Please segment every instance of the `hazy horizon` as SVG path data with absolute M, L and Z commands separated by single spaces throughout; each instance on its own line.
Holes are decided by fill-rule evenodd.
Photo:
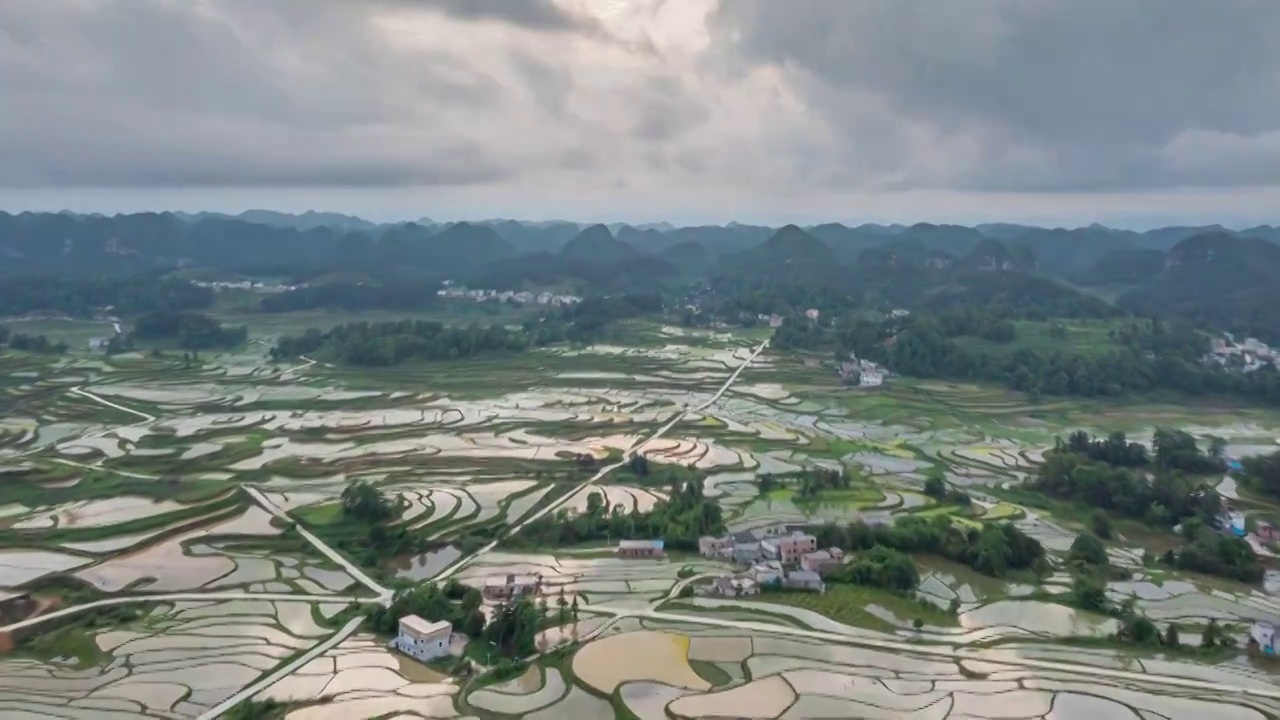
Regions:
M 1167 227 L 1183 226 L 1192 227 L 1219 225 L 1229 230 L 1240 231 L 1263 225 L 1280 225 L 1280 219 L 1235 220 L 1196 215 L 1182 221 L 1165 217 L 1123 217 L 1111 220 L 1081 219 L 1058 222 L 1042 219 L 1001 216 L 985 218 L 973 214 L 962 220 L 944 217 L 872 216 L 853 218 L 812 217 L 796 218 L 757 212 L 755 220 L 750 215 L 738 217 L 680 219 L 656 214 L 633 217 L 598 216 L 585 218 L 572 215 L 532 215 L 520 216 L 499 213 L 456 216 L 444 211 L 440 212 L 387 210 L 367 212 L 345 208 L 302 205 L 269 206 L 244 204 L 215 206 L 186 203 L 169 206 L 149 205 L 104 206 L 93 203 L 68 206 L 52 201 L 47 204 L 22 207 L 0 207 L 0 211 L 15 214 L 24 212 L 69 213 L 107 216 L 150 212 L 159 213 L 167 212 L 188 214 L 215 213 L 234 216 L 249 211 L 267 211 L 298 215 L 310 212 L 339 214 L 380 224 L 387 223 L 414 222 L 426 217 L 437 223 L 464 222 L 486 222 L 508 220 L 533 224 L 564 222 L 583 224 L 624 224 L 636 226 L 666 223 L 676 227 L 697 226 L 723 226 L 732 223 L 776 227 L 793 224 L 805 227 L 836 222 L 851 227 L 867 224 L 908 226 L 918 223 L 969 226 L 988 224 L 1012 224 L 1054 229 L 1075 229 L 1097 224 L 1113 229 L 1140 232 Z

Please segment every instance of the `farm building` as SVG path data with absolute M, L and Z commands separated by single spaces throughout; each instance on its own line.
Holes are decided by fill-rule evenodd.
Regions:
M 416 615 L 410 615 L 401 618 L 399 622 L 399 634 L 391 643 L 394 648 L 420 661 L 426 661 L 447 654 L 452 630 L 452 625 L 448 621 L 429 622 Z
M 665 557 L 663 540 L 621 540 L 618 545 L 617 554 L 619 558 L 640 559 L 657 559 Z

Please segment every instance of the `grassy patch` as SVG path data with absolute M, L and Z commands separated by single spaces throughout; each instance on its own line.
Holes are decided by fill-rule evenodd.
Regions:
M 328 502 L 297 509 L 293 513 L 294 517 L 308 525 L 330 525 L 337 522 L 341 519 L 342 509 L 341 504 L 336 502 Z
M 1060 320 L 1046 321 L 1015 321 L 1016 338 L 1010 343 L 996 343 L 976 337 L 964 337 L 956 339 L 957 344 L 969 351 L 1000 357 L 1004 357 L 1024 349 L 1042 353 L 1061 352 L 1084 355 L 1100 355 L 1114 350 L 1118 347 L 1109 333 L 1124 324 L 1125 320 Z M 1055 333 L 1054 326 L 1061 327 L 1061 335 Z
M 688 660 L 689 664 L 696 674 L 714 687 L 721 687 L 732 683 L 733 679 L 727 672 L 713 663 L 707 661 L 697 660 Z

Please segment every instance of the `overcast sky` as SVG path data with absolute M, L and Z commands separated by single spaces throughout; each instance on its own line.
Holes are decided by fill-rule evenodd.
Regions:
M 503 217 L 692 222 L 1026 221 L 1072 225 L 1098 221 L 1131 226 L 1214 221 L 1240 226 L 1280 220 L 1280 0 L 121 0 L 0 0 L 0 210 L 71 208 L 79 211 L 313 209 L 357 213 L 374 219 Z

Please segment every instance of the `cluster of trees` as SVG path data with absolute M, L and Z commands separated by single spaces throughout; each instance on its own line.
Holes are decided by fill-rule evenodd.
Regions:
M 44 354 L 64 354 L 68 349 L 66 342 L 53 342 L 43 335 L 34 335 L 22 333 L 13 333 L 8 326 L 0 325 L 0 347 L 6 346 L 13 350 Z
M 522 596 L 509 603 L 501 603 L 493 611 L 490 620 L 484 627 L 480 636 L 496 648 L 504 657 L 523 658 L 536 652 L 536 634 L 546 625 L 546 616 L 545 601 L 541 608 L 527 597 Z
M 1054 449 L 1049 451 L 1029 487 L 1054 497 L 1077 501 L 1109 513 L 1139 520 L 1158 527 L 1170 527 L 1190 517 L 1197 517 L 1205 524 L 1214 525 L 1222 511 L 1221 500 L 1213 486 L 1196 475 L 1221 467 L 1217 461 L 1200 451 L 1194 438 L 1183 431 L 1158 429 L 1155 435 L 1155 458 L 1147 459 L 1145 449 L 1135 449 L 1122 433 L 1114 433 L 1105 440 L 1096 440 L 1081 432 L 1073 433 L 1065 443 L 1059 439 Z
M 1143 443 L 1128 440 L 1123 431 L 1112 432 L 1105 438 L 1097 438 L 1082 430 L 1072 432 L 1064 443 L 1059 437 L 1055 443 L 1055 450 L 1075 453 L 1114 467 L 1144 467 L 1153 464 L 1156 468 L 1200 475 L 1221 473 L 1226 469 L 1224 455 L 1226 445 L 1224 439 L 1215 437 L 1210 440 L 1207 451 L 1201 449 L 1195 437 L 1186 431 L 1160 427 L 1154 431 L 1152 443 L 1154 458 Z
M 824 577 L 827 582 L 846 583 L 889 590 L 894 592 L 905 593 L 915 590 L 920 580 L 918 571 L 911 557 L 903 552 L 882 546 L 878 546 L 866 551 L 853 554 L 845 563 L 831 569 Z
M 451 579 L 442 586 L 435 583 L 428 582 L 397 592 L 389 606 L 371 605 L 365 611 L 367 625 L 375 632 L 392 635 L 398 632 L 399 619 L 407 615 L 415 615 L 432 622 L 449 621 L 456 631 L 472 637 L 479 637 L 486 627 L 486 617 L 481 608 L 484 599 L 479 591 Z
M 1083 430 L 1077 430 L 1070 434 L 1065 443 L 1059 437 L 1055 443 L 1056 449 L 1063 450 L 1085 456 L 1091 460 L 1117 467 L 1139 467 L 1148 465 L 1150 460 L 1146 446 L 1139 442 L 1128 441 L 1125 432 L 1113 432 L 1106 438 L 1096 438 Z
M 568 325 L 566 336 L 570 342 L 593 342 L 602 336 L 606 327 L 613 323 L 662 312 L 664 307 L 661 296 L 654 294 L 625 293 L 614 295 L 585 297 L 581 302 L 562 308 L 557 319 Z
M 442 585 L 432 582 L 423 583 L 397 593 L 388 607 L 369 605 L 364 610 L 367 627 L 386 636 L 398 633 L 399 619 L 407 615 L 415 615 L 432 622 L 449 621 L 454 629 L 470 638 L 488 642 L 504 658 L 517 660 L 535 653 L 537 634 L 552 623 L 559 625 L 578 618 L 578 603 L 576 595 L 569 603 L 562 589 L 556 601 L 557 607 L 553 616 L 544 597 L 536 602 L 527 596 L 522 596 L 509 602 L 499 603 L 487 616 L 482 609 L 483 599 L 480 591 L 451 579 Z
M 1175 550 L 1168 550 L 1161 559 L 1164 564 L 1184 570 L 1233 579 L 1248 583 L 1258 583 L 1263 579 L 1264 569 L 1252 547 L 1245 540 L 1218 532 L 1196 518 L 1190 518 L 1183 525 L 1182 534 L 1185 544 Z
M 537 332 L 540 326 L 535 325 L 532 334 L 526 330 L 511 330 L 499 325 L 454 327 L 431 321 L 404 320 L 378 323 L 359 322 L 337 326 L 325 332 L 312 327 L 299 336 L 286 336 L 279 339 L 271 351 L 272 358 L 278 359 L 317 354 L 348 364 L 360 366 L 390 366 L 413 360 L 454 360 L 493 354 L 521 352 L 533 345 L 545 345 L 549 340 Z
M 369 524 L 384 523 L 399 515 L 398 505 L 366 480 L 356 480 L 346 486 L 340 496 L 340 506 L 343 516 Z
M 1103 441 L 1078 430 L 1049 451 L 1030 487 L 1053 496 L 1078 501 L 1096 508 L 1093 524 L 1097 535 L 1104 537 L 1110 534 L 1108 511 L 1165 529 L 1181 523 L 1185 543 L 1180 549 L 1167 551 L 1160 561 L 1172 567 L 1250 582 L 1261 581 L 1263 569 L 1251 547 L 1243 540 L 1216 532 L 1223 509 L 1222 500 L 1212 486 L 1195 475 L 1221 471 L 1221 443 L 1215 442 L 1208 453 L 1201 451 L 1194 437 L 1186 432 L 1161 428 L 1155 432 L 1152 457 L 1141 444 L 1129 442 L 1123 433 L 1113 433 Z M 1107 570 L 1105 550 L 1097 536 L 1085 534 L 1077 538 L 1067 559 L 1079 571 Z M 1091 600 L 1081 598 L 1078 604 L 1096 610 L 1098 590 L 1082 580 Z
M 430 551 L 432 545 L 428 539 L 412 534 L 405 526 L 393 524 L 405 509 L 400 503 L 390 498 L 373 485 L 362 479 L 346 485 L 340 497 L 340 522 L 326 524 L 312 529 L 321 534 L 339 549 L 356 558 L 367 567 L 376 567 L 388 558 Z
M 962 506 L 971 505 L 972 499 L 965 491 L 949 487 L 939 472 L 927 476 L 923 489 L 924 494 L 934 499 L 940 504 L 950 503 Z
M 1242 469 L 1240 480 L 1250 489 L 1272 498 L 1280 498 L 1280 451 L 1268 455 L 1251 457 L 1241 459 Z
M 231 348 L 245 343 L 248 333 L 246 326 L 227 327 L 205 313 L 158 311 L 139 316 L 135 322 L 131 339 L 148 341 L 159 340 L 174 340 L 179 347 L 190 350 L 218 348 Z M 131 344 L 128 338 L 125 343 Z
M 725 528 L 720 505 L 713 499 L 704 497 L 700 480 L 691 480 L 673 485 L 670 489 L 669 499 L 657 502 L 648 512 L 628 512 L 622 506 L 606 507 L 603 492 L 595 491 L 588 494 L 586 511 L 575 513 L 563 510 L 529 524 L 510 541 L 527 546 L 560 546 L 600 540 L 641 539 L 663 539 L 667 548 L 676 550 L 697 551 L 699 536 L 722 534 Z
M 108 309 L 117 315 L 128 316 L 146 312 L 166 311 L 171 312 L 206 309 L 212 305 L 214 297 L 213 289 L 197 286 L 185 280 L 159 278 L 152 274 L 126 278 L 68 278 L 44 276 L 7 277 L 0 285 L 0 315 L 20 315 L 33 312 L 55 312 L 74 317 L 91 317 Z
M 969 336 L 1008 342 L 1017 337 L 1005 323 L 1038 314 L 1033 308 L 1011 315 L 990 307 L 914 313 L 906 320 L 890 319 L 853 311 L 830 322 L 787 321 L 775 331 L 774 342 L 779 349 L 834 349 L 843 356 L 851 352 L 908 376 L 997 382 L 1032 395 L 1119 396 L 1124 394 L 1168 390 L 1197 394 L 1230 394 L 1280 404 L 1280 372 L 1268 366 L 1252 373 L 1236 373 L 1200 361 L 1208 349 L 1208 338 L 1186 323 L 1165 323 L 1155 318 L 1142 325 L 1136 321 L 1112 331 L 1111 347 L 1104 352 L 1083 353 L 1072 349 L 1044 350 L 1026 347 L 998 352 L 972 349 L 960 341 Z M 1082 307 L 1079 314 L 1052 315 L 1048 317 L 1110 317 L 1100 309 L 1091 315 Z
M 980 529 L 953 525 L 947 516 L 924 518 L 906 516 L 891 526 L 871 526 L 861 521 L 843 526 L 828 523 L 814 530 L 819 546 L 833 546 L 857 552 L 881 546 L 907 553 L 921 553 L 938 555 L 969 566 L 979 572 L 995 577 L 1003 577 L 1013 572 L 1028 570 L 1041 571 L 1046 553 L 1039 542 L 1023 533 L 1011 523 L 984 523 Z
M 762 496 L 791 484 L 795 486 L 796 500 L 817 500 L 824 491 L 848 489 L 852 486 L 854 479 L 847 469 L 836 470 L 832 468 L 814 467 L 807 467 L 797 473 L 780 476 L 769 473 L 762 474 L 757 481 L 758 491 Z
M 420 281 L 399 281 L 391 280 L 384 282 L 329 282 L 301 287 L 296 289 L 264 296 L 260 302 L 261 311 L 269 313 L 279 313 L 320 308 L 348 311 L 379 310 L 416 311 L 432 307 L 438 303 L 437 291 L 439 284 Z
M 390 366 L 413 360 L 454 360 L 492 354 L 513 353 L 561 342 L 591 342 L 597 340 L 609 323 L 663 310 L 661 298 L 655 295 L 625 295 L 588 297 L 578 304 L 567 306 L 542 318 L 526 321 L 518 331 L 498 325 L 456 327 L 437 322 L 408 320 L 378 323 L 358 322 L 335 327 L 325 332 L 312 327 L 299 336 L 282 336 L 271 351 L 273 358 L 280 359 L 302 355 L 319 354 L 340 362 L 360 366 Z

